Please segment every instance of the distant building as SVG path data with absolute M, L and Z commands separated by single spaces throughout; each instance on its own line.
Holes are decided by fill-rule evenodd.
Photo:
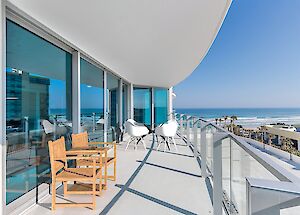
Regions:
M 49 115 L 49 91 L 50 79 L 33 75 L 27 72 L 22 71 L 13 69 L 7 69 L 7 79 L 6 83 L 7 95 L 7 106 L 6 104 L 7 112 L 7 125 L 16 128 L 22 127 L 22 121 L 24 117 L 28 117 L 29 129 L 39 128 L 39 121 L 36 119 L 47 119 Z

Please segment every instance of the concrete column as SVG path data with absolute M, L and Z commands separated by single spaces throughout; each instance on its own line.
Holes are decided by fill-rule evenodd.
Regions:
M 130 109 L 129 107 L 130 114 L 129 118 L 133 119 L 134 117 L 134 97 L 133 88 L 133 84 L 130 84 L 129 87 L 130 91 L 129 89 L 130 93 L 129 96 L 130 100 L 129 105 Z
M 107 99 L 108 101 L 107 88 L 107 73 L 108 72 L 104 71 L 104 99 L 103 103 L 104 107 L 103 106 L 104 110 L 103 108 L 104 116 L 104 142 L 107 142 L 107 138 L 108 122 L 108 103 Z
M 80 113 L 80 53 L 77 51 L 76 51 L 72 53 L 72 123 L 73 121 L 72 125 L 73 133 L 80 133 L 81 129 L 80 120 L 81 111 Z
M 0 162 L 0 174 L 1 178 L 0 189 L 0 215 L 5 214 L 6 206 L 6 142 L 6 105 L 6 50 L 6 20 L 5 7 L 6 1 L 0 1 L 0 15 L 1 19 L 0 24 L 0 35 L 1 40 L 0 45 L 0 66 L 1 70 L 0 77 L 0 122 L 1 120 L 0 127 L 0 153 L 1 157 Z
M 173 97 L 172 99 L 173 91 L 173 87 L 172 87 L 168 89 L 168 119 L 170 120 L 174 118 L 175 118 L 173 111 Z
M 123 97 L 122 93 L 123 95 L 123 89 L 122 91 L 123 85 L 123 81 L 124 80 L 120 79 L 119 84 L 119 94 L 118 92 L 119 96 L 118 98 L 119 100 L 119 114 L 118 112 L 119 116 L 119 128 L 122 128 L 124 122 L 123 121 Z
M 151 128 L 154 129 L 155 125 L 155 113 L 154 98 L 154 88 L 151 88 Z

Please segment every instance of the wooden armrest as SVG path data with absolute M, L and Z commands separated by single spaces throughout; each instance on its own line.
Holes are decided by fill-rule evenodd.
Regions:
M 78 160 L 96 160 L 100 158 L 98 157 L 93 156 L 89 157 L 77 156 L 67 156 L 66 158 L 69 160 L 73 160 L 71 159 Z
M 115 142 L 97 142 L 91 141 L 93 142 L 89 142 L 89 144 L 94 145 L 117 145 L 117 143 Z
M 85 150 L 81 151 L 79 150 L 77 151 L 67 151 L 66 154 L 68 156 L 75 156 L 82 155 L 80 156 L 87 155 L 87 156 L 94 155 L 103 155 L 105 152 L 105 150 L 101 151 L 103 150 L 99 151 L 101 150 Z
M 65 159 L 70 160 L 96 160 L 100 158 L 101 157 L 89 156 L 91 157 L 76 156 L 68 156 L 64 158 L 56 158 L 55 161 L 61 161 Z

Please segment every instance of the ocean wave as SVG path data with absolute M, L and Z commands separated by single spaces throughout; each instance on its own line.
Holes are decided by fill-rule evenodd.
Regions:
M 300 125 L 300 116 L 289 116 L 285 117 L 238 117 L 238 118 L 235 122 L 235 124 L 237 124 L 241 125 L 245 127 L 257 127 L 273 123 L 283 123 L 291 125 Z M 211 119 L 208 119 L 208 121 L 215 122 L 215 119 Z M 229 120 L 226 122 L 228 123 L 231 121 Z

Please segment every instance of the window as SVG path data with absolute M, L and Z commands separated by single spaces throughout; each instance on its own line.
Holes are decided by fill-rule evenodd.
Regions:
M 117 130 L 119 127 L 119 95 L 119 78 L 109 73 L 107 73 L 107 101 L 108 121 L 108 125 L 107 140 L 110 141 L 116 140 L 116 136 Z
M 129 111 L 128 108 L 128 84 L 124 83 L 123 82 L 122 93 L 122 110 L 123 124 L 128 118 L 128 114 L 129 116 L 128 111 Z
M 154 88 L 154 116 L 155 124 L 156 126 L 165 122 L 168 120 L 168 90 L 163 88 Z
M 49 180 L 49 172 L 50 168 L 48 148 L 48 141 L 64 135 L 69 146 L 68 140 L 72 130 L 71 115 L 72 117 L 71 78 L 72 55 L 7 19 L 7 63 L 6 67 L 7 106 L 6 110 L 7 160 L 6 182 L 7 186 L 6 195 L 8 204 L 37 186 Z
M 134 120 L 138 122 L 143 123 L 149 126 L 151 125 L 151 88 L 139 88 L 135 87 L 134 90 Z
M 80 91 L 81 95 L 80 99 L 81 103 L 81 127 L 82 131 L 87 131 L 91 140 L 96 141 L 104 141 L 104 109 L 103 111 L 104 103 L 104 87 L 103 89 L 104 81 L 104 72 L 100 69 L 92 64 L 81 58 L 80 63 Z

